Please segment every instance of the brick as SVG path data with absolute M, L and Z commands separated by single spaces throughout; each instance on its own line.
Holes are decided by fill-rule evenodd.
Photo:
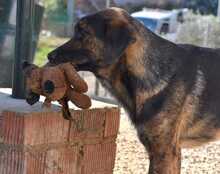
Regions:
M 70 135 L 70 140 L 74 140 L 76 138 L 96 138 L 103 137 L 104 129 L 105 115 L 105 111 L 101 109 L 93 109 L 89 110 L 84 110 L 83 112 L 79 111 L 74 111 L 73 110 L 72 115 L 75 120 L 76 121 L 71 122 Z
M 75 121 L 75 123 L 64 120 L 60 112 L 26 112 L 26 113 L 6 111 L 0 113 L 0 174 L 82 174 L 112 174 L 115 160 L 116 147 L 115 138 L 117 134 L 119 122 L 119 111 L 116 109 L 105 109 L 78 110 L 71 112 Z
M 114 142 L 110 143 L 102 144 L 91 145 L 87 145 L 84 147 L 84 151 L 83 164 L 84 164 L 83 169 L 83 174 L 93 174 L 107 171 L 111 171 L 114 167 L 115 156 L 116 150 L 116 143 Z
M 54 143 L 58 143 L 67 141 L 68 137 L 69 123 L 69 121 L 64 119 L 60 113 L 54 113 L 56 112 L 48 114 L 49 113 L 32 113 L 30 117 L 30 115 L 25 115 L 25 121 L 24 144 L 33 145 L 45 144 Z
M 63 148 L 56 149 L 50 150 L 47 152 L 46 161 L 46 166 L 47 174 L 81 174 L 78 172 L 80 166 L 78 166 L 79 149 L 76 145 L 75 147 Z
M 24 140 L 23 131 L 24 133 L 24 120 L 22 116 L 20 116 L 20 114 L 12 112 L 6 111 L 2 113 L 1 125 L 0 134 L 0 138 L 4 143 L 11 144 L 22 144 Z
M 45 163 L 46 153 L 47 152 L 36 152 L 29 150 L 28 149 L 25 153 L 25 163 L 24 161 L 26 168 L 25 174 L 27 173 L 27 174 L 31 173 L 29 174 L 44 174 L 44 172 L 47 167 Z
M 99 172 L 95 172 L 92 174 L 112 174 L 113 172 L 113 170 L 109 171 L 105 171 Z
M 23 174 L 24 172 L 24 164 L 23 162 L 25 158 L 24 155 L 23 151 L 16 151 L 12 149 L 7 149 L 9 150 L 1 151 L 0 160 L 0 173 L 3 174 Z
M 104 137 L 118 136 L 117 135 L 119 129 L 120 119 L 120 110 L 116 108 L 110 108 L 112 109 L 107 109 L 106 112 L 106 117 L 105 126 Z

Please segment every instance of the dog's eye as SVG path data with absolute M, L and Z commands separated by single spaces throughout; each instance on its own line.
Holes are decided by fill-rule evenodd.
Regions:
M 77 29 L 76 27 L 75 34 L 75 39 L 79 40 L 84 38 L 85 37 L 90 34 L 89 31 L 86 30 L 82 28 L 78 27 Z
M 90 34 L 89 30 L 85 29 L 86 28 L 81 28 L 81 30 L 80 31 L 83 36 L 89 35 Z

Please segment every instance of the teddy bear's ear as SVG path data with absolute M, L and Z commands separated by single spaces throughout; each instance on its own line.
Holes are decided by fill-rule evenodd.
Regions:
M 25 74 L 26 75 L 30 74 L 32 70 L 37 69 L 35 68 L 39 68 L 39 67 L 26 61 L 22 63 L 22 68 Z
M 88 87 L 86 82 L 81 78 L 73 66 L 69 63 L 65 63 L 59 66 L 61 66 L 61 67 L 64 71 L 66 77 L 68 81 L 73 87 L 75 91 L 82 93 L 84 93 L 88 91 Z

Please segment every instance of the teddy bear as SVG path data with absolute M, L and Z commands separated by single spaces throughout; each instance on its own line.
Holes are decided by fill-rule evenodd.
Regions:
M 86 95 L 82 93 L 88 92 L 88 87 L 86 82 L 81 78 L 71 63 L 65 63 L 54 66 L 49 66 L 46 64 L 45 66 L 41 67 L 36 66 L 36 65 L 25 62 L 23 64 L 23 68 L 25 76 L 27 89 L 27 93 L 26 100 L 28 104 L 32 105 L 38 101 L 41 95 L 45 96 L 45 100 L 43 106 L 47 107 L 51 107 L 51 101 L 58 101 L 62 106 L 62 113 L 64 118 L 69 120 L 72 118 L 69 109 L 68 105 L 68 101 L 70 101 L 80 108 L 84 109 L 88 109 L 91 105 L 91 99 Z

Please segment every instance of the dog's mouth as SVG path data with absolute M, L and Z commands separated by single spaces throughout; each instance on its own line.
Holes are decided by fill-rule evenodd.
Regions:
M 77 71 L 88 71 L 93 72 L 97 69 L 97 65 L 93 62 L 89 61 L 91 62 L 78 63 L 74 63 L 73 61 L 74 66 Z
M 76 64 L 81 64 L 87 62 L 88 62 L 89 58 L 93 57 L 94 55 L 88 50 L 84 49 L 72 50 L 68 50 L 58 49 L 48 54 L 48 58 L 49 62 L 53 64 L 57 64 L 69 62 L 72 62 Z
M 85 63 L 81 64 L 74 64 L 75 69 L 78 71 L 88 71 L 88 63 Z
M 54 65 L 56 65 L 62 63 L 71 62 L 74 66 L 77 71 L 89 71 L 94 72 L 97 67 L 97 66 L 94 60 L 95 60 L 95 56 L 91 51 L 84 49 L 80 49 L 78 50 L 58 50 L 55 52 L 50 53 L 48 56 L 49 62 Z

